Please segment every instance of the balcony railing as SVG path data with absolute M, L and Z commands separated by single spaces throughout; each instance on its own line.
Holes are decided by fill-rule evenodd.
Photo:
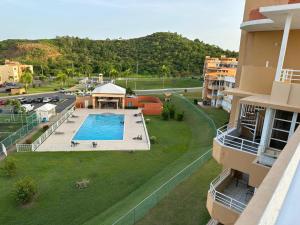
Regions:
M 283 69 L 281 73 L 280 80 L 281 82 L 288 83 L 300 83 L 300 70 Z
M 218 221 L 212 218 L 210 220 L 206 225 L 217 225 L 220 223 Z
M 245 209 L 247 205 L 239 201 L 220 192 L 215 189 L 226 179 L 229 178 L 231 174 L 231 170 L 230 169 L 226 169 L 215 179 L 211 182 L 209 191 L 215 201 L 220 203 L 240 213 Z
M 237 130 L 237 128 L 233 128 L 235 127 L 229 125 L 225 125 L 217 130 L 217 134 L 216 138 L 222 145 L 236 149 L 242 151 L 253 154 L 257 154 L 260 144 L 256 142 L 255 142 L 245 139 L 238 137 L 240 136 Z

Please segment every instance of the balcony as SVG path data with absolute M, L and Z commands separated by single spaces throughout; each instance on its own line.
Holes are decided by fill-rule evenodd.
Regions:
M 243 137 L 241 133 L 239 132 L 237 128 L 232 128 L 228 125 L 225 125 L 217 130 L 217 134 L 216 139 L 217 140 L 223 145 L 227 147 L 233 148 L 237 150 L 246 152 L 252 154 L 257 154 L 259 146 L 259 143 L 246 139 L 242 138 Z
M 270 168 L 262 164 L 258 164 L 257 154 L 260 144 L 252 141 L 246 138 L 242 133 L 241 129 L 240 129 L 226 125 L 222 128 L 218 129 L 216 138 L 214 139 L 213 148 L 213 157 L 218 163 L 222 165 L 226 168 L 230 168 L 249 174 L 249 185 L 255 187 L 259 187 L 262 181 L 268 172 Z
M 287 83 L 296 83 L 300 84 L 300 70 L 283 69 L 281 73 L 280 80 L 280 82 Z
M 246 207 L 248 203 L 252 197 L 254 193 L 254 189 L 255 188 L 248 186 L 247 175 L 228 169 L 226 169 L 214 180 L 211 182 L 207 202 L 207 207 L 210 214 L 214 219 L 224 224 L 233 224 Z

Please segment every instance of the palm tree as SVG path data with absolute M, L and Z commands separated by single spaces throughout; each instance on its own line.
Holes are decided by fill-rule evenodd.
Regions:
M 163 65 L 161 69 L 161 70 L 163 77 L 163 89 L 164 87 L 164 80 L 166 76 L 167 78 L 170 74 L 170 70 L 168 66 L 164 65 Z
M 67 74 L 61 71 L 59 71 L 56 76 L 56 78 L 59 82 L 60 80 L 61 86 L 62 88 L 64 86 L 66 82 L 68 77 L 67 78 Z
M 118 76 L 118 72 L 115 68 L 111 68 L 110 73 L 109 71 L 110 77 L 116 78 Z
M 31 84 L 33 80 L 33 76 L 31 72 L 32 71 L 26 70 L 22 75 L 20 80 L 25 86 L 25 90 L 27 91 L 29 84 Z

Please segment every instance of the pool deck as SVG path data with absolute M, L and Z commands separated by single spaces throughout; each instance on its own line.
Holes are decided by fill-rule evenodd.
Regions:
M 133 115 L 142 112 L 139 110 L 117 110 L 107 109 L 109 110 L 101 109 L 76 109 L 73 115 L 78 116 L 75 118 L 71 117 L 62 124 L 56 129 L 57 135 L 55 132 L 38 147 L 36 151 L 39 152 L 80 151 L 126 151 L 149 150 L 148 140 L 146 134 L 144 123 L 137 123 L 137 121 L 143 121 L 141 116 L 136 117 Z M 99 140 L 94 142 L 97 142 L 97 147 L 93 148 L 92 143 L 94 141 L 77 141 L 80 143 L 75 147 L 71 147 L 71 142 L 73 138 L 77 131 L 85 120 L 89 114 L 101 114 L 103 113 L 107 113 L 124 114 L 125 118 L 124 129 L 124 136 L 123 140 Z M 133 140 L 134 136 L 135 137 L 139 135 L 142 135 L 142 140 Z

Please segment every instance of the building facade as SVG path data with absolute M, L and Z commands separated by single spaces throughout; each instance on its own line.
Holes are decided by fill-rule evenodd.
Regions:
M 203 74 L 204 78 L 202 95 L 203 101 L 205 105 L 210 105 L 213 107 L 219 108 L 221 107 L 226 111 L 230 112 L 231 108 L 232 96 L 224 94 L 224 90 L 230 88 L 234 88 L 235 84 L 235 79 L 237 67 L 237 63 L 238 63 L 236 58 L 228 58 L 225 56 L 221 56 L 221 58 L 212 58 L 209 56 L 207 56 L 204 63 L 204 69 Z
M 298 224 L 296 220 L 288 222 L 284 218 L 294 210 L 285 208 L 292 205 L 286 204 L 288 197 L 293 194 L 289 188 L 293 184 L 292 179 L 300 179 L 300 169 L 296 169 L 300 159 L 300 128 L 298 128 L 300 124 L 300 62 L 297 55 L 300 50 L 300 0 L 246 0 L 244 18 L 241 27 L 242 32 L 241 36 L 240 53 L 236 79 L 236 87 L 224 92 L 233 96 L 232 107 L 229 124 L 219 129 L 213 145 L 213 158 L 225 169 L 216 179 L 211 182 L 207 198 L 207 208 L 212 218 L 209 224 L 241 225 Z M 290 214 L 288 220 L 294 217 Z M 300 198 L 299 196 L 294 195 L 294 198 Z
M 27 70 L 31 71 L 32 74 L 33 72 L 33 66 L 31 65 L 25 65 L 15 61 L 5 60 L 5 64 L 4 65 L 0 65 L 0 84 L 2 84 L 6 82 L 19 82 L 23 73 Z

